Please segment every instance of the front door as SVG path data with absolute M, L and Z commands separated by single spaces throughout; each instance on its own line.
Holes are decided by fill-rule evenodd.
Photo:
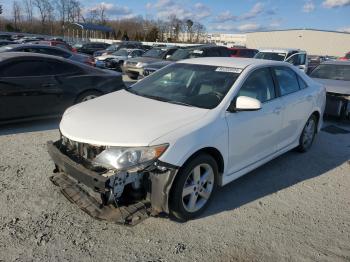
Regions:
M 280 141 L 280 130 L 282 122 L 282 102 L 277 96 L 275 87 L 270 68 L 260 68 L 250 74 L 240 89 L 237 96 L 246 96 L 258 99 L 262 104 L 262 108 L 257 111 L 250 111 L 231 113 L 227 112 L 226 116 L 229 132 L 229 145 L 228 174 L 234 179 L 240 175 L 238 172 L 269 156 L 277 151 L 277 147 Z

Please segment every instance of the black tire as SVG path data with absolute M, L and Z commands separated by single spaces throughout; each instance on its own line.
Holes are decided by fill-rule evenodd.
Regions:
M 211 201 L 213 195 L 217 188 L 218 172 L 218 168 L 217 163 L 214 158 L 207 154 L 203 153 L 195 157 L 187 162 L 180 170 L 172 186 L 170 195 L 169 204 L 170 215 L 182 221 L 186 221 L 194 218 L 199 216 L 207 207 Z M 186 203 L 185 203 L 187 196 L 183 197 L 184 188 L 190 178 L 191 173 L 193 177 L 194 169 L 200 165 L 212 167 L 213 175 L 213 179 L 200 186 L 197 187 L 197 197 L 195 201 L 198 201 L 198 204 L 202 199 L 206 201 L 203 206 L 199 205 L 199 209 L 192 212 L 186 211 Z M 199 187 L 202 189 L 207 189 L 211 187 L 212 185 L 211 191 L 208 198 L 204 198 L 200 195 L 206 192 L 201 193 L 199 191 Z M 197 184 L 193 183 L 194 184 L 188 185 L 185 188 L 193 186 L 195 190 Z M 189 194 L 188 205 L 193 194 Z M 201 172 L 203 170 L 201 166 L 200 168 Z
M 312 145 L 316 134 L 318 122 L 317 118 L 314 114 L 312 115 L 311 115 L 304 127 L 302 132 L 300 136 L 299 142 L 299 146 L 297 148 L 298 151 L 304 153 L 302 152 L 307 152 L 311 147 Z M 309 126 L 310 122 L 313 122 L 313 128 L 312 128 Z
M 92 91 L 87 91 L 80 94 L 76 99 L 75 104 L 87 101 L 97 97 L 101 95 L 102 93 L 98 91 L 90 90 Z
M 135 73 L 136 74 L 132 73 L 127 73 L 128 77 L 132 79 L 133 80 L 137 80 L 139 76 L 139 74 Z

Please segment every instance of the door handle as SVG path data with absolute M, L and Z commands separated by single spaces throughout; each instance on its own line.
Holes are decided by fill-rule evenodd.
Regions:
M 54 83 L 45 83 L 40 86 L 42 87 L 51 87 L 57 85 Z

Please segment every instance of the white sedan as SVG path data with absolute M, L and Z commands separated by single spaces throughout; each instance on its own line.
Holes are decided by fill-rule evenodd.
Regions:
M 105 205 L 130 205 L 134 202 L 147 201 L 155 212 L 165 212 L 183 220 L 191 219 L 199 215 L 207 206 L 215 190 L 221 187 L 282 154 L 295 148 L 304 153 L 310 148 L 316 134 L 320 130 L 325 105 L 326 93 L 324 88 L 292 65 L 284 62 L 250 59 L 214 58 L 197 58 L 178 62 L 164 68 L 138 82 L 129 88 L 119 91 L 73 106 L 66 111 L 60 124 L 61 139 L 55 143 L 48 142 L 49 152 L 60 174 L 74 178 L 95 191 L 100 192 Z

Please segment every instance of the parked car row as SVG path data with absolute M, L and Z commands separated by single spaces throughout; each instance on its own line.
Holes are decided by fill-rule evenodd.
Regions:
M 60 115 L 69 107 L 77 103 L 89 100 L 98 96 L 121 89 L 125 87 L 120 73 L 99 69 L 89 66 L 67 59 L 55 56 L 29 52 L 2 52 L 0 55 L 0 123 L 12 122 L 22 120 L 51 117 Z

